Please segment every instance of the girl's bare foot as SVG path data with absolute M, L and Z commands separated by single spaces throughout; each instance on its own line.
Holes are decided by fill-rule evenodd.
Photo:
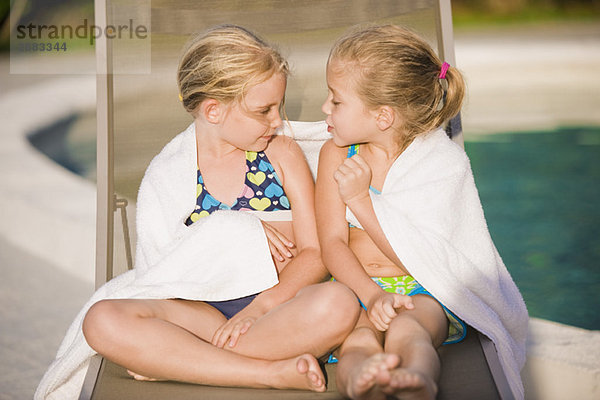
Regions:
M 326 389 L 326 385 L 324 375 L 315 357 L 309 354 L 305 354 L 292 359 L 273 362 L 273 382 L 269 386 L 276 388 L 287 389 L 299 389 L 310 390 L 323 393 Z
M 161 381 L 160 379 L 152 378 L 141 375 L 134 372 L 130 370 L 127 370 L 127 373 L 131 376 L 136 380 L 141 381 Z
M 390 372 L 390 379 L 388 385 L 382 385 L 381 390 L 386 396 L 390 396 L 404 400 L 434 400 L 437 393 L 437 384 L 430 378 L 419 372 L 403 368 L 399 368 Z
M 385 399 L 387 394 L 383 393 L 381 389 L 389 385 L 391 377 L 391 371 L 400 364 L 400 356 L 393 354 L 378 353 L 372 356 L 359 365 L 350 373 L 348 378 L 346 392 L 351 399 L 358 400 L 372 400 Z
M 267 375 L 269 382 L 264 386 L 283 389 L 299 389 L 310 390 L 318 392 L 324 392 L 326 388 L 324 375 L 315 357 L 309 354 L 305 354 L 292 359 L 276 361 L 271 364 L 273 373 Z M 136 380 L 143 381 L 161 381 L 161 379 L 152 378 L 138 374 L 130 370 L 126 372 Z

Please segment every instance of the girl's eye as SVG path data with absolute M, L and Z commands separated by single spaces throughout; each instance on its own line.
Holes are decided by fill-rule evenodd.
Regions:
M 266 109 L 264 109 L 260 112 L 265 115 L 269 113 L 271 109 L 270 107 Z
M 332 100 L 332 104 L 335 106 L 339 105 L 341 103 L 338 101 Z

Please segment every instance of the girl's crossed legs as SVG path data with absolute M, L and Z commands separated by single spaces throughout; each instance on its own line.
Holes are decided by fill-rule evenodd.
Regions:
M 393 319 L 386 333 L 378 331 L 369 320 L 365 311 L 362 311 L 357 326 L 340 348 L 340 359 L 337 371 L 337 380 L 338 390 L 344 395 L 353 399 L 385 399 L 390 396 L 400 399 L 435 399 L 440 369 L 439 357 L 436 349 L 444 342 L 448 335 L 448 321 L 442 307 L 433 297 L 423 294 L 419 294 L 412 297 L 414 309 L 402 311 Z
M 293 388 L 325 391 L 325 380 L 316 359 L 340 345 L 355 325 L 359 314 L 356 298 L 350 289 L 338 283 L 329 282 L 302 288 L 294 298 L 274 308 L 255 322 L 246 333 L 241 336 L 235 347 L 218 348 L 210 343 L 215 332 L 227 320 L 220 312 L 204 302 L 180 300 L 143 300 L 129 299 L 100 301 L 90 308 L 84 320 L 83 331 L 89 345 L 100 354 L 135 373 L 149 377 L 212 385 L 254 387 Z

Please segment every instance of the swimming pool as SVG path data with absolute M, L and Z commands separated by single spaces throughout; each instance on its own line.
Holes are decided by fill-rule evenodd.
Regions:
M 469 156 L 491 234 L 502 257 L 522 293 L 531 316 L 537 317 L 590 329 L 600 329 L 600 213 L 600 128 L 565 128 L 549 132 L 506 133 L 470 139 L 468 135 L 465 148 Z
M 555 131 L 516 133 L 503 133 L 481 136 L 466 135 L 465 148 L 469 156 L 491 234 L 502 257 L 522 293 L 531 316 L 596 330 L 600 329 L 600 216 L 598 209 L 600 202 L 600 128 L 561 128 Z M 95 170 L 95 147 L 94 124 L 82 122 L 86 117 L 76 116 L 68 118 L 30 136 L 31 143 L 57 162 L 75 172 L 94 180 Z

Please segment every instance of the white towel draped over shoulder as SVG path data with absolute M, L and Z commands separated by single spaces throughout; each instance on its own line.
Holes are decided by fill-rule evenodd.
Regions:
M 521 400 L 524 396 L 520 373 L 525 361 L 525 344 L 528 320 L 525 304 L 495 247 L 489 234 L 468 158 L 463 149 L 451 141 L 441 129 L 416 138 L 390 168 L 380 195 L 371 193 L 374 209 L 381 227 L 395 252 L 411 275 L 456 315 L 494 341 L 503 368 L 516 398 Z
M 256 293 L 271 287 L 277 283 L 276 270 L 271 258 L 266 239 L 259 221 L 245 213 L 233 211 L 220 211 L 209 217 L 205 217 L 188 227 L 184 223 L 194 209 L 196 203 L 197 173 L 196 140 L 195 128 L 193 122 L 186 130 L 171 140 L 151 162 L 140 185 L 137 203 L 136 225 L 137 231 L 136 264 L 135 271 L 139 277 L 146 275 L 145 280 L 152 276 L 159 280 L 165 281 L 171 273 L 154 268 L 151 274 L 148 269 L 158 264 L 164 257 L 188 259 L 186 250 L 182 248 L 182 243 L 187 243 L 184 239 L 190 237 L 204 219 L 210 219 L 219 214 L 222 223 L 225 214 L 232 224 L 224 224 L 220 231 L 229 234 L 232 239 L 233 231 L 240 240 L 224 240 L 212 250 L 212 254 L 203 257 L 199 254 L 195 264 L 195 271 L 201 271 L 212 279 L 213 283 L 209 292 L 203 292 L 197 300 L 217 301 L 234 299 Z M 222 260 L 223 264 L 230 263 L 229 267 L 223 266 L 218 269 L 208 264 L 205 260 Z M 218 224 L 210 224 L 210 231 L 219 230 Z M 256 245 L 254 241 L 259 239 L 261 246 Z M 244 233 L 243 229 L 250 227 L 250 231 Z M 191 243 L 199 243 L 196 239 Z
M 136 221 L 138 234 L 136 253 L 136 268 L 115 278 L 99 288 L 79 313 L 69 328 L 55 359 L 41 381 L 35 394 L 35 399 L 69 400 L 78 398 L 89 361 L 95 352 L 87 345 L 81 329 L 84 317 L 91 306 L 102 299 L 131 298 L 159 299 L 178 298 L 193 300 L 220 301 L 233 299 L 257 293 L 274 286 L 278 281 L 277 273 L 260 220 L 251 214 L 237 211 L 218 211 L 187 227 L 184 222 L 194 208 L 196 200 L 196 143 L 193 123 L 188 129 L 177 136 L 153 159 L 144 176 L 138 196 Z
M 288 121 L 284 123 L 280 133 L 293 138 L 303 151 L 314 179 L 316 179 L 317 173 L 319 153 L 322 146 L 325 142 L 331 138 L 331 134 L 327 130 L 327 123 L 324 121 L 309 122 L 299 121 Z

